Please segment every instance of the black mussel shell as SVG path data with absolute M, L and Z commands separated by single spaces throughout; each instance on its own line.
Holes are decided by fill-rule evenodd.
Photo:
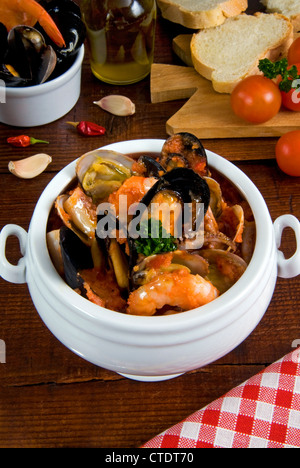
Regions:
M 146 194 L 141 201 L 141 204 L 149 207 L 154 197 L 160 192 L 165 190 L 173 192 L 177 195 L 182 203 L 191 204 L 194 202 L 199 203 L 203 203 L 203 215 L 207 212 L 210 201 L 210 190 L 206 181 L 191 169 L 185 168 L 177 168 L 163 174 Z M 133 268 L 137 264 L 138 256 L 136 249 L 136 240 L 130 237 L 127 239 L 130 253 L 129 258 L 129 271 L 132 272 Z
M 18 26 L 11 30 L 8 37 L 9 51 L 9 56 L 12 60 L 12 64 L 22 78 L 30 80 L 34 80 L 36 74 L 40 64 L 40 57 L 45 45 L 44 39 L 39 32 L 32 28 L 24 26 Z
M 165 170 L 161 164 L 152 157 L 148 155 L 143 155 L 139 157 L 138 162 L 139 163 L 140 163 L 145 167 L 146 171 L 146 176 L 149 177 L 161 177 L 161 176 L 165 171 Z
M 67 284 L 73 289 L 78 289 L 82 290 L 83 285 L 83 281 L 79 273 L 82 270 L 93 268 L 93 261 L 90 248 L 84 244 L 82 242 L 76 234 L 71 230 L 64 226 L 60 229 L 60 240 L 61 252 L 64 268 L 64 274 Z
M 6 86 L 9 87 L 28 86 L 29 79 L 21 78 L 15 70 L 13 71 L 14 67 L 9 69 L 12 61 L 9 55 L 8 39 L 8 35 L 6 27 L 0 22 L 0 80 L 4 81 Z
M 176 167 L 182 167 L 191 168 L 202 176 L 207 175 L 208 174 L 207 161 L 207 157 L 205 149 L 200 140 L 194 135 L 187 132 L 181 132 L 175 134 L 168 138 L 164 144 L 162 149 L 160 162 L 166 170 L 171 170 Z
M 31 84 L 31 80 L 29 79 L 25 79 L 19 76 L 15 76 L 7 67 L 5 64 L 1 64 L 0 67 L 0 80 L 4 81 L 6 86 L 9 87 L 25 87 L 30 85 Z
M 207 212 L 210 201 L 210 191 L 206 181 L 191 169 L 185 168 L 177 168 L 164 174 L 150 189 L 143 198 L 141 202 L 143 205 L 149 206 L 155 195 L 163 190 L 169 190 L 177 194 L 183 203 L 191 203 L 194 201 L 204 204 L 204 214 Z
M 18 86 L 33 86 L 45 82 L 51 75 L 56 65 L 56 55 L 52 47 L 45 44 L 44 38 L 40 32 L 34 28 L 21 25 L 12 28 L 8 35 L 8 49 L 4 61 L 0 67 L 1 71 L 1 77 L 9 87 Z
M 46 10 L 52 18 L 63 36 L 66 44 L 64 48 L 59 48 L 47 35 L 43 29 L 38 24 L 37 28 L 40 29 L 45 37 L 46 43 L 51 45 L 57 54 L 57 68 L 55 72 L 56 77 L 66 71 L 73 63 L 77 54 L 85 39 L 86 33 L 86 29 L 81 17 L 80 9 L 72 0 L 52 0 L 41 2 L 41 4 Z
M 0 23 L 0 63 L 4 63 L 5 58 L 7 54 L 8 48 L 7 30 L 3 23 Z

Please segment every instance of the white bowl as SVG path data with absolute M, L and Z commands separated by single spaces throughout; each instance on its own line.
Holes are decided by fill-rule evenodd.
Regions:
M 69 184 L 74 178 L 76 160 L 54 177 L 41 196 L 33 215 L 28 233 L 21 227 L 14 225 L 5 226 L 0 235 L 0 274 L 4 279 L 13 283 L 27 283 L 34 304 L 43 321 L 56 337 L 68 348 L 89 362 L 136 380 L 151 381 L 168 379 L 213 362 L 229 352 L 241 343 L 255 328 L 264 314 L 271 300 L 278 275 L 287 278 L 300 274 L 300 249 L 289 259 L 285 259 L 279 249 L 283 227 L 290 226 L 294 231 L 299 245 L 300 237 L 300 222 L 291 215 L 280 216 L 273 225 L 263 197 L 248 177 L 235 166 L 223 158 L 207 150 L 209 165 L 231 180 L 248 201 L 253 211 L 257 230 L 257 241 L 252 259 L 245 273 L 232 288 L 212 302 L 198 309 L 170 316 L 147 317 L 133 316 L 107 310 L 89 302 L 68 287 L 55 270 L 48 253 L 46 242 L 46 228 L 49 214 L 55 199 Z M 163 144 L 163 140 L 136 140 L 112 145 L 106 147 L 123 153 L 146 152 L 160 152 Z M 12 234 L 19 238 L 23 257 L 17 266 L 11 265 L 5 257 L 6 240 Z
M 82 64 L 84 56 L 84 46 L 82 46 L 73 64 L 65 73 L 49 82 L 34 86 L 17 88 L 1 87 L 0 112 L 0 122 L 13 126 L 20 127 L 33 127 L 48 124 L 66 115 L 76 104 L 79 98 L 81 89 L 81 76 Z

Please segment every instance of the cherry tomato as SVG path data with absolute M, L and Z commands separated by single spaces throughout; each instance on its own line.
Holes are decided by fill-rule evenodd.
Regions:
M 300 62 L 300 37 L 298 37 L 292 44 L 289 49 L 287 59 L 288 57 L 288 62 L 290 65 L 295 64 Z
M 277 163 L 280 169 L 287 174 L 291 176 L 300 176 L 300 130 L 294 130 L 296 131 L 291 131 L 283 135 L 277 142 L 275 151 Z
M 281 91 L 282 101 L 282 105 L 286 108 L 290 110 L 296 111 L 300 111 L 300 88 L 298 89 L 293 89 L 288 92 Z M 300 73 L 300 63 L 295 63 L 294 65 L 296 66 L 298 71 L 298 76 Z M 299 78 L 298 84 L 300 85 L 300 80 Z M 280 78 L 279 83 L 281 80 Z
M 231 107 L 236 115 L 246 121 L 252 123 L 262 123 L 268 121 L 279 112 L 281 105 L 281 94 L 276 84 L 270 79 L 260 75 L 254 75 L 246 78 L 239 83 L 234 89 L 231 95 Z

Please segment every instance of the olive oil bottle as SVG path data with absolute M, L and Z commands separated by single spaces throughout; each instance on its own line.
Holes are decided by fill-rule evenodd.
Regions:
M 93 73 L 98 79 L 111 84 L 130 84 L 140 81 L 149 74 L 153 62 L 155 38 L 156 16 L 156 0 L 81 0 L 82 19 L 86 25 L 91 67 Z

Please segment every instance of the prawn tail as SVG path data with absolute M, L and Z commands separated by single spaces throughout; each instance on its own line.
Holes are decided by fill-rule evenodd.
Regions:
M 52 41 L 59 47 L 63 47 L 66 45 L 63 37 L 61 33 L 53 20 L 49 14 L 45 11 L 43 11 L 41 15 L 38 19 L 38 21 Z

